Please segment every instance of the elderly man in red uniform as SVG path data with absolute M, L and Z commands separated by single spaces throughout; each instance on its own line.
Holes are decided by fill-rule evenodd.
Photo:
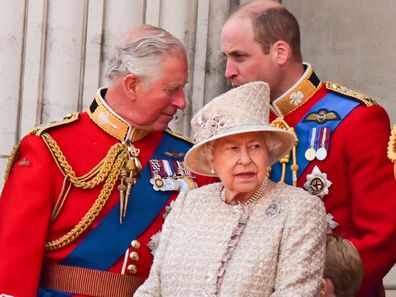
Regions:
M 180 41 L 163 29 L 143 25 L 132 29 L 124 35 L 115 49 L 108 74 L 110 86 L 99 90 L 87 112 L 77 113 L 66 116 L 62 121 L 50 123 L 32 130 L 13 151 L 6 174 L 6 181 L 0 201 L 0 294 L 21 297 L 46 296 L 132 296 L 135 290 L 148 275 L 156 242 L 156 238 L 171 203 L 179 191 L 187 190 L 196 186 L 196 178 L 184 167 L 183 156 L 192 143 L 167 129 L 168 124 L 178 109 L 185 109 L 186 100 L 183 88 L 188 78 L 188 68 L 185 50 Z
M 364 262 L 365 276 L 358 296 L 379 296 L 383 295 L 382 279 L 396 262 L 396 184 L 391 163 L 387 158 L 387 143 L 390 132 L 390 124 L 388 116 L 383 108 L 377 105 L 372 99 L 334 83 L 319 81 L 310 64 L 302 63 L 299 26 L 294 16 L 283 6 L 277 2 L 263 0 L 252 2 L 237 9 L 227 20 L 222 29 L 222 50 L 227 59 L 225 75 L 231 82 L 234 87 L 251 81 L 262 80 L 270 84 L 273 113 L 273 124 L 295 132 L 298 143 L 290 158 L 286 156 L 279 165 L 272 167 L 271 178 L 302 187 L 323 199 L 328 213 L 328 222 L 333 231 L 352 241 Z

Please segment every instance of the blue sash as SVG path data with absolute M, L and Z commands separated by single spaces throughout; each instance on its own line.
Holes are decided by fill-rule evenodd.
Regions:
M 39 288 L 38 290 L 37 297 L 67 297 L 75 295 L 76 294 L 62 292 L 54 290 L 46 289 Z
M 156 217 L 163 208 L 168 200 L 172 192 L 154 191 L 149 181 L 151 177 L 150 167 L 147 161 L 147 165 L 143 169 L 141 175 L 132 190 L 127 210 L 127 214 L 121 225 L 119 222 L 119 203 L 114 207 L 106 217 L 101 220 L 94 230 L 92 230 L 70 254 L 66 258 L 62 260 L 61 264 L 95 269 L 100 270 L 107 270 L 113 266 L 129 247 L 132 240 L 137 238 L 143 233 Z M 172 151 L 185 152 L 190 148 L 189 144 L 166 133 L 165 132 L 162 139 L 151 158 L 154 159 L 168 159 L 163 153 L 167 151 Z
M 304 118 L 294 127 L 299 140 L 296 153 L 297 157 L 297 162 L 299 169 L 297 174 L 298 179 L 310 163 L 305 157 L 305 152 L 308 147 L 308 138 L 311 129 L 315 127 L 325 127 L 330 128 L 330 133 L 333 133 L 338 126 L 347 115 L 356 107 L 361 103 L 355 100 L 333 93 L 329 93 L 317 102 L 310 110 L 307 114 L 314 112 L 316 113 L 320 110 L 325 109 L 329 110 L 329 107 L 339 115 L 340 119 L 325 122 L 322 124 L 315 121 L 303 121 Z M 282 167 L 279 162 L 273 165 L 270 177 L 272 181 L 279 181 L 282 173 Z M 291 162 L 286 166 L 286 172 L 285 183 L 292 185 L 292 173 L 290 168 Z

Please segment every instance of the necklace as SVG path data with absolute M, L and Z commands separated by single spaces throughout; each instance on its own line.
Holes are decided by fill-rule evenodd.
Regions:
M 268 181 L 268 177 L 260 186 L 257 190 L 243 205 L 249 205 L 257 201 L 261 197 L 263 193 L 266 188 Z M 225 190 L 224 187 L 221 193 L 221 199 L 224 203 L 225 201 Z

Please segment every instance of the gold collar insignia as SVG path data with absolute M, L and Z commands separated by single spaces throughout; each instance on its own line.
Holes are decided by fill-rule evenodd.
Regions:
M 286 93 L 274 100 L 272 104 L 279 116 L 286 115 L 292 112 L 298 108 L 310 99 L 321 85 L 321 83 L 315 74 L 314 74 L 312 66 L 309 64 L 304 64 L 306 70 L 301 78 L 297 81 L 295 85 L 289 89 Z
M 147 131 L 139 130 L 130 125 L 110 108 L 107 104 L 103 98 L 101 93 L 105 91 L 105 89 L 99 89 L 97 95 L 91 104 L 88 110 L 88 114 L 91 119 L 103 130 L 107 133 L 121 141 L 125 141 L 130 139 L 133 142 L 137 141 L 145 137 L 148 133 Z

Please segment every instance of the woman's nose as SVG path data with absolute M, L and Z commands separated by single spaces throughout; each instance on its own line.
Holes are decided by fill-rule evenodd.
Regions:
M 240 150 L 240 163 L 244 165 L 247 164 L 249 164 L 251 161 L 250 155 L 248 151 L 248 150 L 243 148 L 243 149 Z

